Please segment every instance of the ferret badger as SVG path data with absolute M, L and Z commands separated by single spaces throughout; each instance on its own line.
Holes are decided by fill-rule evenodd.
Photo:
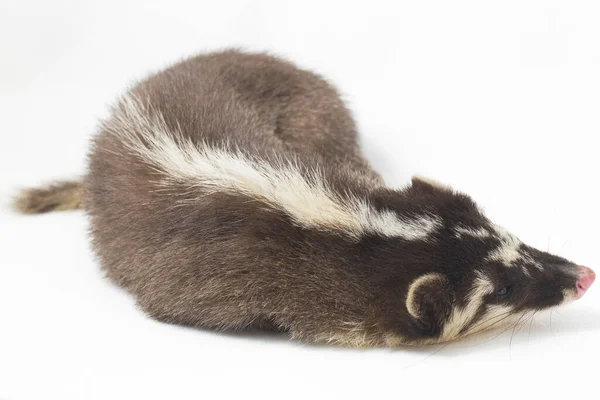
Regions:
M 156 320 L 220 330 L 265 330 L 286 332 L 293 338 L 312 343 L 328 343 L 358 347 L 414 345 L 448 341 L 463 337 L 532 311 L 548 308 L 581 297 L 594 281 L 594 271 L 529 246 L 488 219 L 469 196 L 424 178 L 412 178 L 412 184 L 402 189 L 388 188 L 360 153 L 354 121 L 334 87 L 316 75 L 275 57 L 232 50 L 192 57 L 135 85 L 113 108 L 111 116 L 103 122 L 91 145 L 87 175 L 79 182 L 65 182 L 23 192 L 15 204 L 26 214 L 82 207 L 89 216 L 93 246 L 108 277 L 134 295 L 139 307 Z

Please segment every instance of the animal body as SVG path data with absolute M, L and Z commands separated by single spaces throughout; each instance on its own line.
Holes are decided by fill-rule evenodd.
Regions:
M 23 192 L 16 205 L 24 212 L 33 213 L 82 207 L 90 218 L 92 244 L 109 279 L 132 293 L 141 309 L 156 320 L 220 330 L 276 330 L 310 343 L 333 343 L 346 346 L 393 346 L 443 342 L 472 334 L 529 311 L 545 309 L 581 297 L 594 281 L 594 271 L 524 244 L 517 237 L 489 220 L 469 196 L 427 179 L 416 178 L 404 189 L 387 188 L 360 152 L 354 121 L 335 89 L 322 78 L 275 57 L 231 50 L 192 57 L 138 83 L 119 100 L 91 143 L 88 172 L 81 182 L 68 182 Z

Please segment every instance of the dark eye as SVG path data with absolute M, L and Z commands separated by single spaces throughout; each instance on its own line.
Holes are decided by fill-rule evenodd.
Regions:
M 511 290 L 511 285 L 507 285 L 499 289 L 496 293 L 497 296 L 499 297 L 503 297 L 509 294 Z

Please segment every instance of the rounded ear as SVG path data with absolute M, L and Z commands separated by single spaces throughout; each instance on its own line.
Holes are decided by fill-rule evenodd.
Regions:
M 448 185 L 444 184 L 432 179 L 418 175 L 414 175 L 411 180 L 413 188 L 417 188 L 429 190 L 434 189 L 448 191 L 452 192 L 454 190 Z
M 409 314 L 425 328 L 430 328 L 449 316 L 454 296 L 446 276 L 439 273 L 427 273 L 415 279 L 409 286 L 406 301 L 406 307 Z

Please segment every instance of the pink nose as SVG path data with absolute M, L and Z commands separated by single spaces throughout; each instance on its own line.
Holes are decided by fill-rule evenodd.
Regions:
M 579 266 L 579 275 L 578 280 L 576 283 L 576 287 L 577 291 L 576 298 L 581 298 L 593 283 L 595 279 L 595 274 L 593 270 L 587 267 L 583 266 Z

